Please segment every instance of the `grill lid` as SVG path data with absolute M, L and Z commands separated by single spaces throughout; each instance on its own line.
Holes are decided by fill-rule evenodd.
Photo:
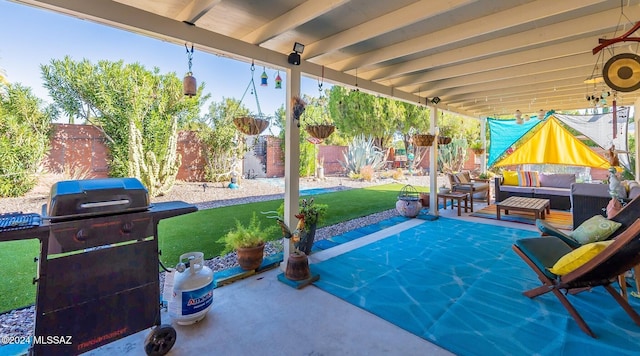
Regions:
M 151 205 L 146 187 L 137 178 L 103 178 L 101 179 L 73 180 L 57 182 L 51 187 L 49 201 L 45 206 L 46 214 L 45 218 L 60 219 L 112 214 L 147 210 Z

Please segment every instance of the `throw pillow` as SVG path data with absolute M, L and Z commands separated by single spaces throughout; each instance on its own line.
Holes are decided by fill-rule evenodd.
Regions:
M 577 228 L 572 232 L 571 236 L 582 245 L 593 242 L 605 240 L 621 226 L 621 223 L 615 222 L 608 219 L 601 215 L 596 215 L 585 221 Z
M 591 260 L 601 252 L 613 242 L 613 240 L 608 241 L 602 241 L 590 243 L 582 246 L 566 254 L 555 263 L 553 267 L 549 268 L 549 271 L 557 275 L 566 275 Z
M 503 185 L 508 185 L 517 186 L 519 185 L 518 180 L 518 172 L 514 171 L 504 171 L 502 175 L 503 177 Z
M 540 187 L 539 173 L 536 171 L 520 171 L 516 173 L 518 174 L 518 180 L 519 186 L 530 187 Z

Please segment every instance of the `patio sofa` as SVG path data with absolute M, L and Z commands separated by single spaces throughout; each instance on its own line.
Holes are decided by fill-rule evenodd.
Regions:
M 611 198 L 609 191 L 609 186 L 606 184 L 582 183 L 573 183 L 571 186 L 571 199 L 573 222 L 574 229 L 591 217 L 599 214 L 606 217 L 606 208 Z M 635 198 L 640 195 L 640 184 L 635 181 L 625 181 L 621 183 L 625 188 L 621 193 L 620 199 L 625 203 Z
M 512 196 L 546 199 L 550 200 L 550 209 L 567 210 L 571 209 L 571 184 L 575 183 L 576 179 L 575 174 L 551 174 L 532 172 L 521 172 L 505 171 L 502 176 L 495 176 L 495 197 L 497 202 L 502 201 Z M 523 180 L 523 176 L 528 177 Z

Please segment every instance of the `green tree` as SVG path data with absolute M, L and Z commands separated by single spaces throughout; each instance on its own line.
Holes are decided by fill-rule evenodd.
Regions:
M 299 175 L 304 177 L 315 175 L 317 152 L 317 146 L 308 141 L 311 136 L 303 128 L 310 122 L 322 122 L 314 120 L 324 120 L 321 115 L 320 110 L 314 102 L 314 98 L 305 95 L 303 99 L 306 103 L 312 102 L 312 104 L 306 106 L 305 111 L 301 117 L 299 141 L 300 146 L 299 167 Z M 284 154 L 286 150 L 285 144 L 286 112 L 283 106 L 276 111 L 275 118 L 275 124 L 280 130 L 278 136 L 280 140 L 280 148 Z M 309 114 L 306 110 L 310 110 Z
M 209 108 L 209 113 L 206 117 L 201 119 L 201 126 L 198 131 L 199 136 L 206 148 L 205 155 L 206 165 L 206 179 L 213 182 L 226 181 L 230 180 L 232 172 L 237 169 L 237 165 L 241 160 L 247 149 L 244 143 L 244 135 L 234 126 L 233 119 L 234 115 L 246 115 L 250 112 L 246 107 L 242 106 L 238 100 L 224 97 L 222 102 L 213 102 Z
M 44 107 L 43 102 L 32 94 L 31 90 L 18 84 L 10 85 L 0 85 L 0 117 L 2 121 L 0 125 L 0 174 L 0 197 L 15 197 L 23 195 L 34 187 L 37 182 L 35 175 L 43 159 L 48 151 L 51 131 L 51 122 L 57 116 L 53 106 Z
M 103 61 L 93 64 L 87 60 L 76 62 L 67 57 L 62 60 L 52 60 L 50 64 L 41 66 L 45 84 L 57 107 L 71 118 L 82 118 L 102 129 L 106 137 L 110 155 L 110 175 L 115 177 L 130 176 L 140 179 L 148 189 L 152 196 L 162 195 L 172 188 L 182 159 L 176 150 L 178 128 L 192 122 L 198 116 L 201 103 L 207 100 L 208 96 L 202 96 L 203 84 L 198 88 L 198 95 L 192 98 L 185 97 L 182 92 L 182 80 L 173 73 L 160 74 L 158 67 L 150 71 L 139 64 L 125 64 L 121 61 L 115 62 Z

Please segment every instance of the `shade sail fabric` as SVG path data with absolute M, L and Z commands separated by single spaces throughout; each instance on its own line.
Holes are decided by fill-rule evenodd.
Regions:
M 508 156 L 493 165 L 496 166 L 505 166 L 527 164 L 553 164 L 579 166 L 607 169 L 610 165 L 607 160 L 593 151 L 587 146 L 559 124 L 558 120 L 554 116 L 550 116 L 544 122 L 529 139 Z
M 617 118 L 615 127 L 616 137 L 614 138 L 613 132 L 614 128 L 613 121 L 613 113 L 575 116 L 576 115 L 567 115 L 555 114 L 554 116 L 566 125 L 576 130 L 584 135 L 604 149 L 608 149 L 615 144 L 616 150 L 625 151 L 617 155 L 622 166 L 630 169 L 628 153 L 628 145 L 627 141 L 628 127 L 629 108 L 617 108 Z
M 516 119 L 506 120 L 500 120 L 491 118 L 487 118 L 490 134 L 489 156 L 487 164 L 488 166 L 492 166 L 508 149 L 528 132 L 543 121 L 533 118 L 520 124 L 516 124 Z

